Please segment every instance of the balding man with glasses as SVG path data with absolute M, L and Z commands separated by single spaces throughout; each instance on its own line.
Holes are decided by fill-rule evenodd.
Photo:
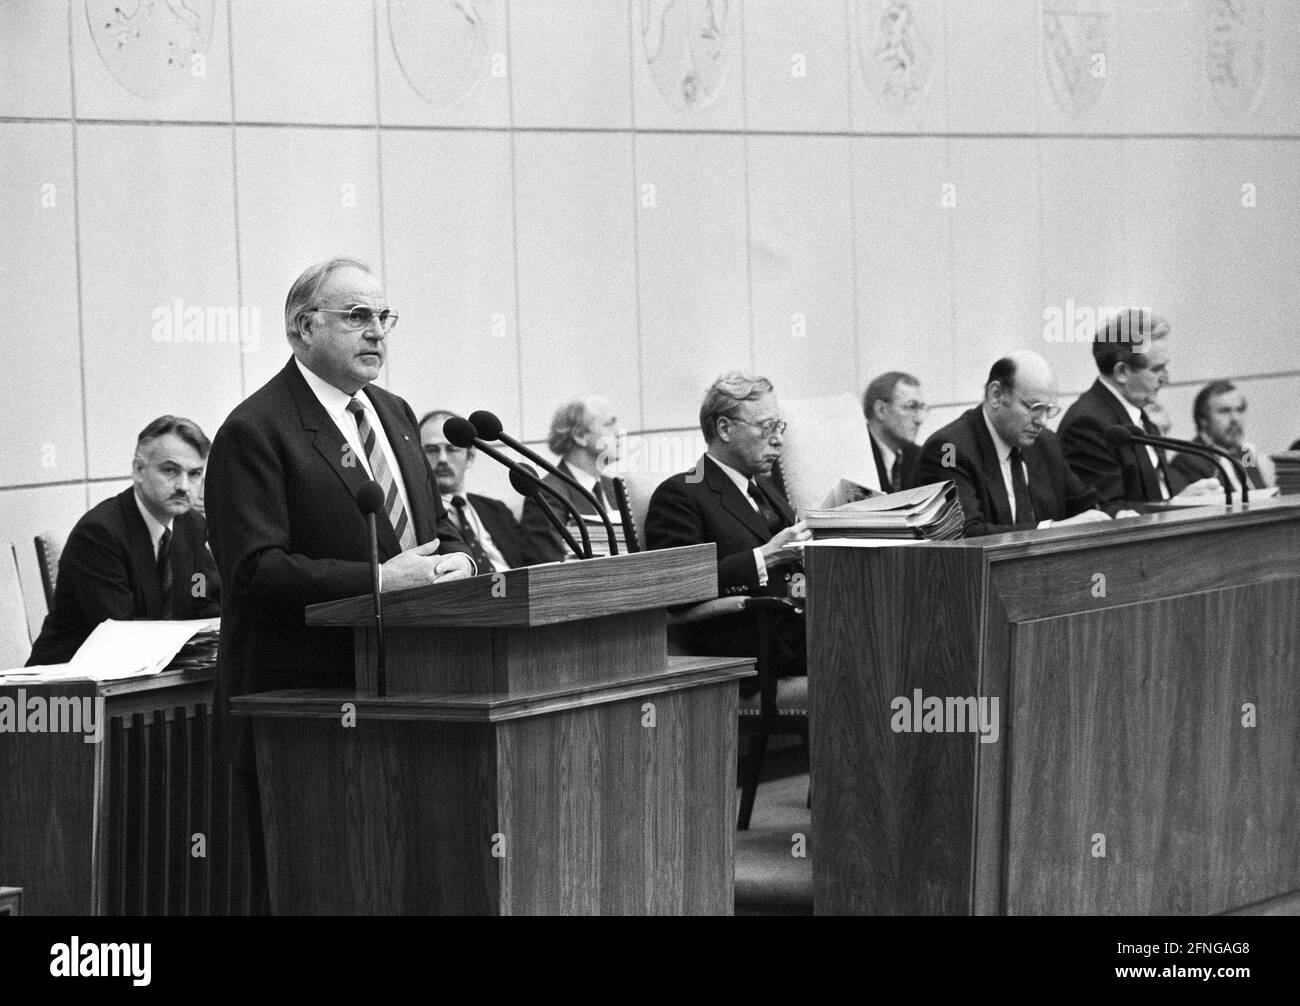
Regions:
M 286 332 L 293 356 L 284 368 L 229 415 L 215 436 L 208 461 L 205 501 L 210 538 L 224 587 L 216 704 L 218 730 L 250 801 L 250 829 L 256 867 L 261 865 L 255 765 L 248 720 L 228 717 L 228 698 L 247 693 L 290 688 L 354 688 L 355 682 L 352 630 L 307 628 L 303 613 L 307 605 L 371 592 L 368 524 L 354 500 L 358 490 L 373 478 L 386 498 L 376 520 L 384 592 L 474 575 L 475 565 L 445 509 L 421 447 L 415 416 L 406 402 L 371 383 L 380 375 L 396 320 L 377 277 L 360 261 L 339 257 L 308 268 L 292 285 L 285 304 Z M 264 878 L 257 877 L 256 900 L 264 894 Z
M 1036 353 L 1020 350 L 1000 359 L 991 367 L 981 404 L 969 410 L 928 438 L 922 449 L 918 469 L 919 485 L 952 479 L 957 487 L 965 515 L 964 537 L 969 537 L 1110 519 L 1109 515 L 1097 508 L 1096 494 L 1069 471 L 1055 435 L 1045 424 L 1060 413 L 1056 382 L 1046 361 Z

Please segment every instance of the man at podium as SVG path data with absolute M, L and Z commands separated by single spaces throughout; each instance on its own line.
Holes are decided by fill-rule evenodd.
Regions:
M 359 261 L 339 257 L 308 268 L 291 286 L 285 305 L 286 332 L 293 354 L 284 369 L 232 411 L 216 434 L 209 459 L 206 505 L 212 545 L 224 586 L 215 704 L 218 734 L 248 796 L 253 865 L 262 866 L 255 766 L 249 724 L 228 718 L 230 696 L 288 688 L 351 688 L 355 685 L 354 648 L 350 630 L 308 629 L 303 611 L 308 604 L 370 593 L 372 588 L 368 523 L 355 502 L 357 492 L 371 480 L 378 483 L 386 501 L 376 520 L 383 590 L 390 591 L 473 575 L 475 566 L 445 510 L 422 450 L 414 415 L 407 402 L 372 384 L 382 371 L 389 336 L 397 321 L 377 278 Z

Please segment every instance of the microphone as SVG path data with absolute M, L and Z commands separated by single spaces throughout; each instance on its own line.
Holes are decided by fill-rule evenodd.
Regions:
M 504 466 L 513 474 L 520 471 L 526 479 L 531 477 L 540 491 L 545 492 L 561 503 L 567 515 L 573 516 L 582 536 L 585 549 L 574 549 L 579 558 L 587 559 L 592 558 L 589 535 L 583 522 L 575 507 L 561 494 L 537 480 L 535 473 L 525 472 L 519 463 L 507 457 L 480 438 L 474 424 L 462 417 L 452 416 L 444 422 L 443 433 L 449 442 L 455 446 L 464 448 L 475 447 Z
M 359 509 L 366 519 L 369 537 L 373 603 L 375 619 L 377 659 L 377 692 L 380 697 L 386 696 L 386 661 L 381 593 L 382 581 L 377 538 L 376 514 L 385 508 L 384 493 L 376 481 L 369 480 L 358 489 L 354 497 Z
M 1103 432 L 1108 442 L 1115 446 L 1130 446 L 1134 443 L 1145 444 L 1181 453 L 1186 453 L 1207 458 L 1214 465 L 1224 487 L 1226 504 L 1232 505 L 1232 489 L 1230 483 L 1222 474 L 1222 466 L 1215 458 L 1221 458 L 1233 465 L 1242 486 L 1242 503 L 1248 502 L 1248 483 L 1244 470 L 1238 461 L 1226 452 L 1216 447 L 1199 443 L 1149 435 L 1137 425 L 1112 425 Z
M 470 420 L 482 439 L 490 441 L 499 440 L 529 460 L 543 468 L 573 488 L 590 503 L 603 522 L 611 555 L 618 555 L 615 533 L 605 508 L 588 489 L 548 460 L 504 432 L 499 418 L 484 409 L 471 414 Z M 579 525 L 583 524 L 579 515 Z
M 547 489 L 537 477 L 535 471 L 525 464 L 518 463 L 516 468 L 511 469 L 509 477 L 512 487 L 521 495 L 534 499 L 546 518 L 563 538 L 576 555 L 583 556 L 585 551 L 579 548 L 572 536 L 542 496 L 542 492 Z M 584 538 L 586 553 L 590 553 L 590 536 Z M 586 531 L 580 521 L 579 526 L 581 530 Z

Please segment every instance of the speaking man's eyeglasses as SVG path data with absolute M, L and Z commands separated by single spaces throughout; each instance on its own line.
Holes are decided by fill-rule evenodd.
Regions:
M 386 308 L 376 311 L 364 305 L 358 305 L 347 309 L 332 309 L 320 307 L 315 307 L 309 310 L 340 315 L 343 319 L 346 327 L 353 330 L 362 330 L 368 328 L 377 317 L 382 330 L 386 333 L 390 332 L 398 321 L 398 314 Z

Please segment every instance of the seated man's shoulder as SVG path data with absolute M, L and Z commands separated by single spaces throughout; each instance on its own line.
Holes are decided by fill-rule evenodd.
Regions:
M 661 481 L 652 494 L 651 506 L 656 499 L 686 496 L 699 491 L 703 485 L 702 468 L 698 467 L 671 475 Z
M 475 509 L 482 510 L 488 510 L 510 516 L 511 520 L 515 520 L 509 504 L 504 501 L 493 497 L 475 493 L 466 493 L 466 498 Z

